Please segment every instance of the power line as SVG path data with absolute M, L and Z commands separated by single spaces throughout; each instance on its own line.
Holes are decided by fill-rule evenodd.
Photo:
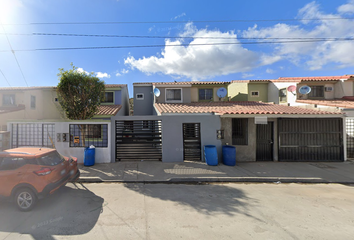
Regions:
M 291 19 L 245 19 L 223 20 L 191 20 L 181 21 L 183 20 L 177 21 L 123 21 L 101 22 L 50 22 L 20 23 L 8 23 L 2 25 L 103 25 L 108 24 L 106 25 L 117 24 L 158 24 L 181 23 L 187 23 L 191 22 L 196 23 L 221 23 L 244 22 L 280 22 L 278 21 L 285 22 L 308 21 L 321 21 L 344 20 L 353 20 L 354 18 L 346 17 L 333 17 L 331 18 L 313 18 Z
M 314 40 L 307 40 L 285 41 L 281 41 L 259 42 L 245 42 L 223 43 L 214 43 L 192 44 L 184 44 L 154 45 L 147 45 L 125 46 L 108 46 L 86 47 L 70 47 L 48 48 L 30 49 L 18 50 L 11 50 L 14 51 L 48 51 L 69 50 L 82 50 L 103 49 L 113 49 L 134 48 L 143 48 L 164 47 L 168 47 L 197 46 L 201 46 L 222 45 L 231 45 L 252 44 L 267 44 L 288 43 L 312 43 L 328 41 L 353 41 L 354 39 L 354 38 L 346 38 L 348 39 L 336 40 L 338 39 L 332 40 L 320 40 L 322 39 Z M 9 50 L 2 50 L 1 52 L 6 52 Z
M 28 87 L 28 84 L 26 79 L 24 75 L 21 67 L 16 56 L 15 51 L 14 51 L 7 35 L 6 34 L 5 28 L 4 28 L 2 24 L 1 25 L 2 27 L 4 32 L 9 45 L 12 53 L 13 53 L 13 55 L 16 61 L 20 71 L 25 82 L 27 87 Z
M 4 74 L 0 68 L 0 71 L 8 85 L 11 87 L 11 86 Z

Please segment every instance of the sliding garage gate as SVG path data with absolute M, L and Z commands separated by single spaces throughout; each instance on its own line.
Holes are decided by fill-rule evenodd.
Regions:
M 133 121 L 116 121 L 116 161 L 127 160 L 162 160 L 162 131 L 161 120 L 135 120 Z
M 279 143 L 279 161 L 344 161 L 343 144 L 343 123 L 341 118 L 336 119 L 279 119 L 278 123 Z

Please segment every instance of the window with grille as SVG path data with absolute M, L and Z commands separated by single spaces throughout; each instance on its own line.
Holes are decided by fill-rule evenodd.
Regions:
M 239 119 L 236 118 L 232 119 L 232 145 L 248 145 L 248 120 L 247 118 L 243 119 Z
M 92 145 L 96 147 L 108 147 L 108 125 L 106 124 L 71 124 L 69 125 L 70 137 L 70 147 L 88 147 Z
M 112 92 L 105 92 L 105 100 L 101 103 L 114 103 L 114 93 Z
M 310 86 L 311 90 L 311 91 L 308 95 L 309 98 L 323 98 L 324 96 L 324 86 Z
M 213 89 L 199 89 L 199 100 L 212 100 L 213 98 Z
M 166 89 L 166 101 L 182 101 L 182 89 Z

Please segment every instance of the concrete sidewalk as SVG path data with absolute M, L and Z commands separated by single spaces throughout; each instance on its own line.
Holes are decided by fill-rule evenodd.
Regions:
M 83 165 L 79 166 L 81 173 L 79 182 L 96 182 L 147 183 L 182 183 L 205 182 L 273 182 L 296 183 L 333 183 L 354 184 L 354 161 L 338 162 L 239 162 L 234 166 L 228 166 L 221 164 L 217 166 L 209 166 L 205 163 L 199 162 L 163 163 L 159 161 L 132 161 L 130 162 L 119 162 L 107 164 L 97 164 L 93 166 L 87 167 Z

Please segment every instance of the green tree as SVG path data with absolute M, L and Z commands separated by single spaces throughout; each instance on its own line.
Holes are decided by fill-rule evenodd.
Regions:
M 57 93 L 59 102 L 65 113 L 66 117 L 72 120 L 83 120 L 90 119 L 97 113 L 99 105 L 104 99 L 105 87 L 105 83 L 91 73 L 81 72 L 77 72 L 78 68 L 71 63 L 72 69 L 68 70 L 64 70 L 63 68 L 59 68 L 59 72 L 58 75 L 59 79 L 59 83 L 57 87 Z M 84 147 L 85 145 L 85 128 L 84 130 L 85 125 L 81 125 L 80 129 L 81 133 L 81 137 Z

